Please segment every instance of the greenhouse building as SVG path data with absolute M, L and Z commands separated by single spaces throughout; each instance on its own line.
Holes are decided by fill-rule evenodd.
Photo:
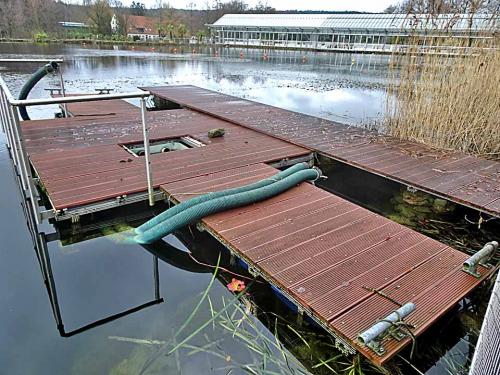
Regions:
M 439 49 L 458 51 L 476 45 L 478 41 L 493 41 L 493 36 L 498 30 L 498 20 L 488 14 L 477 14 L 473 16 L 466 14 L 442 14 L 438 16 L 395 14 L 226 14 L 209 26 L 216 44 L 226 45 L 269 48 L 282 48 L 362 52 L 390 52 L 404 51 L 410 44 L 414 44 L 414 36 L 418 36 L 419 47 L 424 52 L 437 49 L 436 45 L 440 45 Z

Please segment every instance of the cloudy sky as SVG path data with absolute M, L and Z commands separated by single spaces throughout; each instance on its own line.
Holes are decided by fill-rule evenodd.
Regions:
M 375 12 L 381 12 L 390 5 L 398 2 L 398 0 L 311 0 L 267 0 L 268 5 L 274 7 L 279 10 L 288 10 L 292 9 L 305 10 L 330 10 L 341 11 L 345 10 Z M 163 0 L 169 3 L 172 7 L 179 8 L 187 8 L 188 3 L 194 3 L 198 9 L 202 9 L 206 7 L 206 0 Z M 156 6 L 157 0 L 138 0 L 148 7 Z M 260 0 L 246 0 L 245 2 L 252 6 L 257 4 Z M 121 0 L 125 4 L 130 4 L 133 0 Z M 209 0 L 210 5 L 213 0 Z

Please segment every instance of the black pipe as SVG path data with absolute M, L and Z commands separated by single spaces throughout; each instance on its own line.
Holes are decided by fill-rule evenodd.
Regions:
M 55 62 L 50 62 L 37 70 L 29 79 L 24 85 L 21 90 L 18 99 L 23 100 L 27 99 L 28 96 L 33 87 L 44 77 L 48 74 L 53 72 L 58 69 L 59 65 Z M 23 120 L 31 120 L 28 114 L 25 106 L 19 106 L 19 112 Z

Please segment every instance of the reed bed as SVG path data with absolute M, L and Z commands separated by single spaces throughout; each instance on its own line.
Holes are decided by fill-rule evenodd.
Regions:
M 458 48 L 451 53 L 440 53 L 446 50 L 438 45 L 427 46 L 435 53 L 419 54 L 418 48 L 422 46 L 422 41 L 413 41 L 412 46 L 401 56 L 394 56 L 393 63 L 390 69 L 390 82 L 388 92 L 387 112 L 384 122 L 385 131 L 396 137 L 422 143 L 439 149 L 460 151 L 468 154 L 500 160 L 500 49 L 493 47 L 499 45 L 498 40 L 490 40 L 488 45 L 476 45 L 472 48 L 466 48 L 467 38 L 461 40 L 462 45 L 455 44 Z M 440 42 L 450 45 L 450 41 Z

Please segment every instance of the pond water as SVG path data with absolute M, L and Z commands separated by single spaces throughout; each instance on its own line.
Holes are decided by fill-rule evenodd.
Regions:
M 86 224 L 59 229 L 58 238 L 47 243 L 62 326 L 58 331 L 51 304 L 21 207 L 3 135 L 0 135 L 0 235 L 2 240 L 0 270 L 0 366 L 9 374 L 126 374 L 151 373 L 182 374 L 298 373 L 331 373 L 325 366 L 313 367 L 318 363 L 340 353 L 328 348 L 328 338 L 296 320 L 276 298 L 269 299 L 270 289 L 258 283 L 253 287 L 258 304 L 228 309 L 228 314 L 219 315 L 234 297 L 225 286 L 234 275 L 222 272 L 214 282 L 195 317 L 184 324 L 202 297 L 210 282 L 219 247 L 203 234 L 185 233 L 181 240 L 170 235 L 168 242 L 175 247 L 151 248 L 123 244 L 106 235 L 126 225 L 135 225 L 146 217 L 128 217 L 132 210 L 120 213 L 121 221 L 111 222 L 104 217 L 102 226 Z M 123 47 L 95 47 L 63 45 L 0 44 L 0 58 L 31 58 L 62 57 L 67 92 L 88 92 L 96 88 L 113 88 L 116 92 L 133 90 L 138 86 L 176 84 L 191 84 L 285 108 L 355 125 L 373 125 L 381 120 L 384 112 L 387 67 L 390 57 L 384 56 L 270 51 L 265 57 L 262 51 L 233 49 L 183 51 L 179 50 Z M 435 350 L 425 350 L 416 364 L 431 374 L 447 374 L 451 365 L 458 369 L 470 359 L 471 350 L 467 340 L 473 329 L 465 329 L 454 315 L 440 326 L 439 337 L 424 338 L 423 343 L 436 342 Z M 0 70 L 15 95 L 36 65 L 6 64 Z M 31 97 L 48 96 L 44 88 L 58 86 L 58 77 L 50 76 L 36 87 Z M 52 117 L 57 107 L 30 108 L 32 118 Z M 180 349 L 168 354 L 171 348 L 207 322 L 211 322 Z M 343 356 L 330 364 L 339 371 L 351 366 Z M 187 248 L 212 268 L 195 263 L 186 254 Z M 396 361 L 402 374 L 414 372 L 401 361 Z M 235 272 L 242 272 L 224 257 L 223 264 Z M 39 230 L 49 234 L 54 233 L 55 228 L 46 224 Z M 131 312 L 113 320 L 101 321 L 125 311 Z M 282 342 L 277 341 L 273 334 L 276 329 Z M 166 260 L 164 254 L 178 254 Z M 364 365 L 366 373 L 376 372 Z M 303 341 L 304 336 L 308 341 L 312 351 Z
M 241 59 L 239 50 L 228 49 L 214 50 L 208 49 L 196 50 L 197 54 L 176 52 L 169 48 L 151 50 L 128 47 L 112 47 L 97 49 L 83 46 L 10 44 L 1 44 L 0 53 L 3 58 L 14 57 L 32 58 L 51 57 L 63 57 L 66 61 L 63 66 L 67 92 L 88 92 L 96 88 L 113 88 L 116 92 L 132 90 L 139 86 L 175 84 L 190 84 L 273 105 L 350 124 L 371 123 L 381 119 L 385 102 L 384 84 L 389 56 L 289 52 L 277 51 L 267 52 L 267 61 L 263 57 L 263 52 L 258 50 L 245 50 Z M 20 83 L 13 82 L 12 87 L 15 92 L 33 70 L 34 66 L 29 64 L 21 66 L 4 65 L 7 77 Z M 33 97 L 45 96 L 43 84 L 33 90 Z M 57 77 L 48 78 L 44 87 L 58 85 Z

